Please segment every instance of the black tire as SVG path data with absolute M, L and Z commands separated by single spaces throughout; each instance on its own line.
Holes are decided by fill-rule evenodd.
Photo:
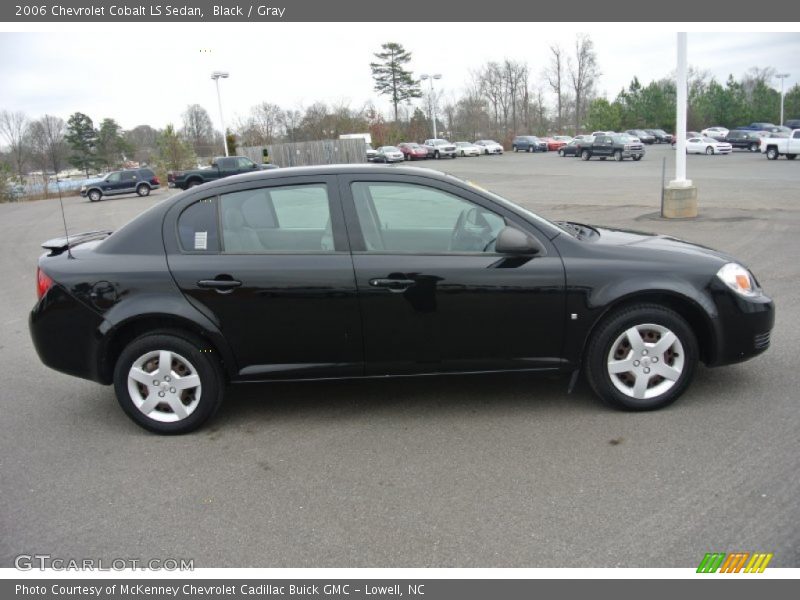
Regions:
M 161 434 L 183 434 L 193 431 L 205 423 L 218 409 L 223 399 L 225 382 L 219 363 L 214 354 L 202 342 L 183 332 L 158 331 L 135 339 L 126 346 L 117 361 L 114 372 L 114 385 L 117 398 L 122 408 L 131 419 L 146 430 Z M 199 377 L 200 395 L 194 407 L 190 406 L 194 399 L 189 399 L 190 404 L 186 405 L 186 398 L 179 400 L 192 410 L 187 417 L 171 422 L 166 422 L 150 417 L 137 407 L 129 389 L 129 375 L 134 364 L 149 353 L 153 353 L 168 350 L 173 361 L 170 367 L 170 373 L 174 376 L 173 369 L 186 369 L 184 361 L 188 362 L 191 370 Z M 165 400 L 150 411 L 166 418 L 174 412 Z M 175 379 L 168 383 L 164 380 L 161 385 L 175 385 Z M 154 382 L 159 376 L 157 371 L 153 371 Z M 148 393 L 144 400 L 149 398 L 150 389 L 141 387 Z M 168 386 L 164 393 L 172 391 Z
M 89 191 L 87 195 L 89 199 L 91 202 L 95 202 L 99 201 L 102 197 L 102 192 L 99 191 L 101 190 L 94 189 Z
M 635 155 L 637 156 L 633 156 L 633 160 L 635 161 L 639 161 L 644 157 L 641 155 Z
M 776 160 L 779 158 L 779 154 L 777 150 L 777 148 L 773 147 L 769 147 L 766 152 L 766 156 L 768 160 Z
M 435 151 L 434 156 L 435 159 L 440 159 L 440 155 L 439 151 Z
M 657 304 L 638 304 L 612 312 L 597 326 L 588 344 L 585 359 L 587 380 L 595 393 L 607 404 L 618 409 L 636 411 L 656 410 L 671 404 L 685 391 L 692 379 L 698 359 L 698 347 L 695 335 L 689 325 L 678 313 Z M 676 335 L 677 343 L 670 346 L 669 351 L 673 366 L 682 360 L 679 375 L 665 391 L 650 398 L 637 399 L 621 391 L 617 386 L 627 389 L 622 377 L 632 377 L 630 373 L 620 374 L 616 385 L 612 380 L 609 364 L 613 352 L 625 352 L 624 347 L 617 346 L 618 341 L 632 328 L 641 328 L 649 335 L 654 335 L 654 330 L 647 330 L 648 324 L 665 329 Z M 656 373 L 645 375 L 639 374 L 649 382 L 645 391 L 663 384 L 669 385 L 667 380 Z M 655 362 L 644 365 L 644 358 L 636 366 L 642 370 L 651 368 L 656 371 Z M 632 346 L 627 356 L 633 361 L 636 357 Z M 652 343 L 643 337 L 644 344 L 657 343 L 659 338 L 655 337 Z M 659 358 L 656 353 L 648 359 Z M 667 358 L 662 356 L 662 365 Z
M 751 152 L 755 152 L 759 151 L 759 144 L 755 143 L 751 143 L 749 147 L 749 149 Z
M 517 146 L 513 145 L 512 146 L 512 150 L 513 152 L 517 152 L 518 151 Z
M 561 157 L 565 157 L 565 151 L 563 149 L 559 149 L 558 151 L 558 155 Z
M 582 160 L 586 161 L 590 160 L 591 156 L 590 152 L 587 150 L 582 150 L 580 155 Z
M 141 197 L 145 197 L 149 195 L 151 190 L 149 186 L 146 184 L 139 184 L 136 189 L 136 193 Z
M 529 145 L 527 151 L 528 152 L 535 152 L 535 150 L 533 146 L 531 145 Z
M 194 180 L 189 181 L 187 187 L 187 189 L 195 187 L 199 185 L 201 185 L 202 181 L 196 179 L 192 179 Z
M 714 149 L 712 148 L 714 147 L 708 146 L 705 151 L 705 154 L 708 155 L 713 155 L 714 153 Z
M 797 155 L 795 154 L 787 154 L 786 157 L 789 160 L 793 160 L 795 159 Z
M 614 160 L 618 162 L 624 161 L 623 160 L 622 151 L 618 150 L 614 152 Z

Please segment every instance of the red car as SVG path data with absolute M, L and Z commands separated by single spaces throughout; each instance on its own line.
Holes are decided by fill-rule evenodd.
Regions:
M 568 140 L 553 138 L 555 137 L 546 137 L 541 139 L 547 143 L 547 147 L 548 151 L 557 151 L 566 145 Z M 557 137 L 563 137 L 562 135 Z
M 405 160 L 411 160 L 424 159 L 428 157 L 428 152 L 426 148 L 416 143 L 402 143 L 397 146 L 400 149 L 404 156 Z

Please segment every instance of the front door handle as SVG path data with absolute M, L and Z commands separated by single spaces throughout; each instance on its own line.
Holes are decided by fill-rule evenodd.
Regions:
M 403 291 L 415 283 L 415 280 L 407 279 L 378 278 L 369 280 L 370 286 L 376 287 L 385 288 L 392 292 L 401 292 Z
M 230 278 L 222 279 L 216 278 L 218 279 L 205 280 L 201 280 L 197 282 L 198 287 L 214 289 L 219 293 L 225 294 L 230 293 L 236 288 L 241 286 L 243 282 Z

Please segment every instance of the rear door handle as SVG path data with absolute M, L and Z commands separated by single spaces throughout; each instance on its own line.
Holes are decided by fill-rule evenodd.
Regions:
M 385 288 L 392 292 L 401 292 L 403 291 L 415 283 L 415 280 L 407 279 L 400 279 L 378 278 L 369 280 L 370 286 L 375 287 Z
M 198 287 L 214 289 L 220 293 L 230 293 L 236 288 L 242 285 L 241 281 L 230 279 L 212 279 L 210 280 L 201 280 L 197 282 Z

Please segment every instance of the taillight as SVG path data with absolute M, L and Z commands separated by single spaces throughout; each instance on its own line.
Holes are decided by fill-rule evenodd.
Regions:
M 155 185 L 160 185 L 160 181 L 158 177 L 156 176 L 155 176 L 151 179 L 151 183 Z
M 39 268 L 37 268 L 37 284 L 36 288 L 37 294 L 37 299 L 41 299 L 54 284 L 54 281 L 45 273 Z

